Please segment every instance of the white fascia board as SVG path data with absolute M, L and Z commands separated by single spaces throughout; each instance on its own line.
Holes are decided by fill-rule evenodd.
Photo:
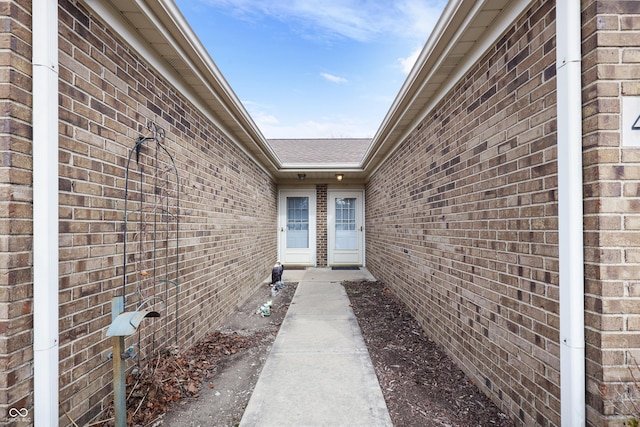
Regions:
M 194 53 L 205 67 L 205 76 L 200 73 L 196 74 L 206 83 L 206 74 L 213 76 L 216 82 L 221 88 L 223 92 L 228 98 L 228 102 L 222 103 L 226 108 L 230 103 L 238 114 L 229 113 L 235 118 L 239 114 L 243 121 L 236 121 L 245 129 L 250 128 L 253 139 L 258 143 L 261 148 L 269 153 L 273 159 L 279 159 L 276 153 L 268 143 L 262 133 L 217 66 L 174 2 L 165 0 L 157 0 L 164 9 L 173 22 L 176 27 L 181 34 L 183 40 L 188 43 Z M 167 34 L 165 34 L 166 39 L 171 40 L 173 46 L 176 51 L 182 53 L 181 58 L 196 71 L 198 69 L 184 52 L 182 48 L 175 43 L 174 38 Z M 159 29 L 165 29 L 157 22 L 155 22 Z M 149 18 L 152 19 L 152 14 L 148 13 Z M 217 91 L 213 90 L 217 96 Z M 272 166 L 277 166 L 273 162 Z M 140 4 L 140 0 L 136 0 Z
M 433 54 L 438 44 L 442 39 L 445 32 L 464 0 L 455 0 L 448 3 L 425 44 L 411 70 L 400 89 L 387 113 L 384 118 L 363 158 L 363 162 L 374 157 L 386 140 L 388 136 L 397 125 L 399 119 L 408 108 L 408 96 L 415 94 L 417 82 L 420 72 L 425 66 L 427 61 Z
M 442 22 L 449 25 L 452 19 L 452 14 L 459 9 L 459 4 L 467 0 L 459 0 L 450 3 L 445 10 L 401 90 L 384 120 L 364 158 L 367 164 L 363 163 L 365 168 L 382 146 L 390 143 L 392 147 L 367 175 L 369 177 L 374 174 L 416 127 L 446 95 L 470 69 L 479 59 L 531 4 L 531 0 L 515 0 L 509 1 L 507 6 L 491 24 L 464 59 L 456 68 L 455 72 L 451 74 L 421 111 L 402 131 L 401 135 L 394 141 L 388 140 L 390 134 L 397 129 L 399 121 L 417 98 L 421 90 L 429 84 L 431 78 L 437 73 L 437 67 L 446 60 L 446 56 L 453 48 L 473 18 L 482 10 L 481 6 L 487 1 L 477 3 L 464 20 L 464 24 L 454 33 L 454 37 L 447 41 L 447 45 L 440 57 L 429 72 L 426 78 L 421 81 L 416 80 L 419 72 L 435 49 L 436 42 L 442 40 L 442 34 L 447 28 Z M 411 102 L 406 103 L 403 111 L 397 111 L 402 101 L 407 99 L 411 92 Z M 421 86 L 416 90 L 415 85 Z M 375 148 L 375 154 L 371 153 Z
M 332 170 L 347 170 L 345 169 L 353 170 L 364 171 L 363 170 L 359 163 L 318 163 L 314 164 L 304 163 L 284 163 L 280 169 L 281 172 L 287 171 L 293 169 L 308 170 L 312 170 L 316 171 L 321 169 Z
M 483 36 L 474 44 L 473 49 L 465 54 L 464 59 L 456 68 L 456 70 L 446 82 L 442 85 L 429 102 L 409 127 L 410 130 L 404 134 L 402 139 L 406 138 L 411 130 L 419 123 L 426 118 L 428 114 L 465 75 L 471 68 L 504 33 L 527 8 L 533 2 L 530 0 L 509 0 L 506 8 L 499 14 L 497 18 L 483 34 Z M 481 8 L 475 8 L 472 15 L 468 16 L 465 20 L 465 25 L 469 24 L 476 14 L 480 12 Z M 456 34 L 456 42 L 462 32 Z M 450 51 L 453 45 L 447 47 L 447 53 Z M 426 86 L 428 81 L 422 83 L 422 87 Z M 441 60 L 438 65 L 443 61 Z
M 438 43 L 442 38 L 445 31 L 449 26 L 454 15 L 464 0 L 455 0 L 448 3 L 425 44 L 411 70 L 404 82 L 399 92 L 396 96 L 380 127 L 374 136 L 374 141 L 380 139 L 385 129 L 392 120 L 395 114 L 399 112 L 401 105 L 406 99 L 409 93 L 416 84 L 420 72 L 423 68 L 428 59 L 433 53 Z M 365 154 L 366 158 L 370 151 Z
M 231 141 L 267 174 L 274 180 L 273 173 L 264 166 L 234 135 L 227 126 L 222 123 L 210 112 L 210 108 L 203 103 L 191 86 L 187 85 L 181 77 L 143 38 L 138 32 L 134 30 L 115 8 L 105 1 L 95 0 L 80 0 L 91 10 L 107 25 L 137 52 L 190 102 L 215 125 L 222 130 Z M 224 103 L 216 92 L 197 69 L 192 62 L 188 60 L 187 64 L 220 103 L 228 110 L 228 104 Z M 176 51 L 184 61 L 184 51 Z M 269 159 L 276 170 L 278 166 Z M 158 27 L 158 31 L 163 31 L 164 27 Z M 166 38 L 173 42 L 173 37 Z M 240 124 L 241 128 L 247 130 L 244 126 Z M 157 24 L 157 20 L 152 21 Z
M 292 168 L 293 169 L 280 170 L 279 172 L 284 174 L 291 173 L 343 173 L 356 174 L 360 174 L 364 172 L 362 169 L 350 168 L 319 168 L 315 169 L 303 168 L 296 169 Z

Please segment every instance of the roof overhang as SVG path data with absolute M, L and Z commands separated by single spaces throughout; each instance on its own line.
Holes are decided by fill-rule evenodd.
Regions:
M 81 0 L 104 22 L 129 43 L 144 58 L 214 122 L 223 132 L 278 182 L 293 181 L 302 173 L 315 180 L 333 180 L 336 173 L 343 173 L 355 182 L 365 182 L 371 175 L 480 57 L 530 4 L 531 0 L 453 0 L 449 2 L 410 73 L 359 164 L 321 164 L 283 163 L 262 134 L 173 1 L 169 0 Z
M 82 0 L 96 16 L 125 40 L 147 61 L 224 132 L 228 137 L 267 171 L 272 177 L 279 168 L 280 162 L 262 134 L 173 1 L 169 0 Z
M 529 6 L 532 0 L 452 0 L 447 5 L 411 71 L 374 137 L 361 165 L 366 172 L 367 180 L 384 161 L 433 109 L 474 64 L 480 58 Z

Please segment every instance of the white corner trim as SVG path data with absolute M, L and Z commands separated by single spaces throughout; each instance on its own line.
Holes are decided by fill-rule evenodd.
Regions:
M 561 422 L 563 426 L 580 427 L 586 425 L 585 374 L 584 288 L 583 194 L 582 143 L 581 29 L 581 0 L 565 0 L 556 4 L 556 25 L 557 145 L 558 185 L 559 277 L 560 357 L 560 386 Z
M 33 156 L 33 341 L 34 419 L 30 421 L 35 425 L 57 426 L 59 421 L 58 385 L 59 381 L 59 271 L 58 263 L 59 239 L 58 213 L 59 209 L 58 188 L 58 137 L 58 3 L 47 0 L 34 0 L 32 21 L 33 29 Z

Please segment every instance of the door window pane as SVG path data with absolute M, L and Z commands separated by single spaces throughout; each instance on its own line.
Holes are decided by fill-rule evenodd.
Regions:
M 286 242 L 287 248 L 309 248 L 309 197 L 287 197 L 287 225 Z
M 335 198 L 335 249 L 342 250 L 358 250 L 358 232 L 356 228 L 356 198 Z

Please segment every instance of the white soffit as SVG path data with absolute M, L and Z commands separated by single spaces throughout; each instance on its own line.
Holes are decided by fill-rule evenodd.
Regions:
M 363 164 L 368 176 L 372 174 L 466 73 L 527 8 L 532 0 L 488 0 L 484 1 L 458 0 L 448 4 L 412 70 L 396 98 L 375 136 L 371 146 L 365 156 Z
M 82 0 L 92 11 L 121 37 L 154 68 L 162 75 L 227 135 L 244 152 L 260 165 L 264 171 L 273 176 L 280 163 L 276 155 L 270 148 L 265 139 L 224 78 L 197 39 L 173 2 L 165 0 L 113 0 L 109 1 L 91 0 Z
M 295 165 L 283 165 L 240 102 L 173 2 L 166 0 L 83 0 L 87 5 L 160 72 L 193 103 L 204 112 L 211 111 L 210 119 L 232 138 L 238 147 L 260 164 L 267 173 L 276 174 Z M 453 0 L 447 6 L 414 67 L 407 78 L 359 165 L 370 176 L 469 69 L 505 31 L 530 3 L 530 0 Z M 306 164 L 312 168 L 320 165 Z

